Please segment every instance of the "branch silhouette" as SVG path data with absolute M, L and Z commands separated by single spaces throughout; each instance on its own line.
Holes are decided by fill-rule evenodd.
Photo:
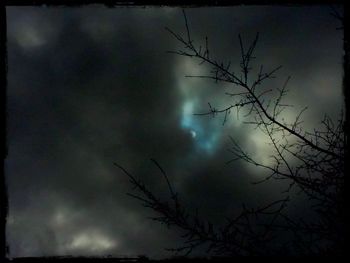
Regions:
M 137 179 L 121 166 L 115 163 L 129 178 L 131 183 L 141 196 L 129 193 L 131 197 L 138 199 L 145 206 L 157 212 L 160 216 L 151 218 L 170 227 L 175 226 L 183 231 L 184 245 L 169 250 L 187 255 L 200 246 L 206 245 L 208 253 L 219 255 L 286 255 L 290 254 L 309 255 L 337 255 L 343 253 L 345 220 L 344 189 L 345 142 L 344 117 L 341 112 L 337 124 L 326 114 L 321 122 L 322 128 L 306 131 L 303 126 L 302 116 L 308 107 L 303 108 L 295 117 L 294 121 L 286 121 L 283 116 L 284 110 L 294 105 L 285 104 L 284 100 L 288 93 L 287 87 L 290 80 L 289 76 L 282 86 L 276 90 L 277 95 L 273 97 L 271 88 L 265 88 L 264 84 L 275 76 L 282 66 L 266 71 L 262 64 L 257 74 L 252 77 L 254 54 L 259 38 L 259 33 L 249 46 L 245 48 L 241 35 L 238 36 L 241 55 L 239 67 L 241 72 L 235 72 L 230 69 L 231 63 L 219 62 L 213 58 L 208 47 L 208 40 L 206 36 L 204 46 L 196 45 L 191 35 L 186 13 L 183 11 L 186 32 L 183 37 L 167 27 L 168 32 L 184 46 L 182 50 L 167 52 L 191 58 L 211 67 L 209 75 L 188 75 L 189 78 L 201 78 L 230 83 L 237 91 L 225 94 L 233 100 L 231 104 L 218 110 L 209 103 L 209 111 L 195 114 L 201 116 L 224 114 L 224 125 L 232 110 L 246 108 L 246 125 L 251 125 L 267 136 L 271 150 L 272 163 L 266 164 L 256 160 L 231 137 L 231 147 L 229 151 L 233 154 L 233 158 L 227 162 L 242 161 L 269 171 L 268 177 L 252 183 L 259 184 L 274 180 L 288 180 L 288 185 L 280 199 L 261 207 L 249 208 L 243 205 L 240 213 L 234 217 L 227 217 L 225 226 L 217 226 L 198 216 L 198 212 L 189 212 L 183 207 L 164 170 L 156 160 L 151 159 L 161 172 L 167 183 L 171 200 L 162 201 L 151 192 L 142 181 Z M 317 221 L 291 217 L 286 210 L 291 198 L 291 188 L 295 188 L 307 196 L 311 211 L 317 215 Z M 278 242 L 278 236 L 285 233 L 291 237 L 285 242 Z M 341 17 L 338 12 L 335 17 Z

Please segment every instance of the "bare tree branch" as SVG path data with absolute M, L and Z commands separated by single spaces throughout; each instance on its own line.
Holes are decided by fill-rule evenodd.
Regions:
M 176 226 L 183 231 L 184 245 L 170 250 L 187 254 L 199 246 L 208 245 L 207 251 L 221 255 L 283 255 L 296 252 L 302 255 L 335 255 L 340 253 L 339 248 L 344 242 L 343 228 L 345 224 L 343 195 L 344 191 L 344 146 L 345 140 L 343 114 L 335 125 L 327 114 L 321 122 L 323 128 L 305 132 L 301 115 L 309 108 L 305 107 L 295 116 L 295 121 L 284 120 L 283 114 L 286 107 L 292 107 L 282 101 L 288 93 L 287 87 L 290 76 L 278 91 L 275 99 L 271 98 L 272 89 L 260 88 L 267 80 L 274 78 L 281 66 L 265 72 L 262 64 L 256 77 L 251 76 L 254 53 L 259 37 L 259 33 L 246 49 L 241 36 L 238 36 L 241 54 L 240 75 L 230 70 L 231 63 L 223 63 L 213 59 L 208 47 L 208 40 L 206 36 L 204 47 L 196 47 L 192 38 L 186 13 L 183 11 L 186 33 L 185 38 L 166 27 L 168 32 L 184 46 L 182 50 L 168 52 L 170 53 L 199 60 L 199 64 L 206 64 L 212 68 L 209 75 L 186 76 L 213 80 L 217 82 L 227 82 L 239 91 L 225 94 L 232 99 L 232 103 L 221 109 L 217 109 L 209 104 L 209 112 L 194 114 L 200 116 L 224 114 L 224 125 L 232 109 L 235 109 L 248 108 L 244 118 L 248 119 L 245 123 L 253 126 L 267 136 L 271 150 L 271 162 L 266 164 L 256 160 L 248 153 L 231 137 L 232 145 L 229 151 L 235 156 L 227 162 L 242 161 L 270 172 L 264 179 L 252 183 L 258 184 L 272 180 L 287 180 L 289 184 L 281 199 L 257 208 L 248 208 L 243 205 L 241 212 L 234 216 L 226 217 L 227 224 L 216 227 L 211 223 L 199 217 L 197 212 L 192 215 L 183 208 L 164 170 L 155 159 L 151 159 L 161 172 L 166 180 L 172 201 L 170 203 L 159 199 L 139 180 L 126 171 L 122 166 L 114 164 L 128 176 L 134 189 L 140 192 L 141 196 L 129 193 L 130 196 L 142 202 L 144 206 L 150 208 L 161 216 L 151 218 L 169 226 Z M 290 192 L 294 186 L 310 200 L 310 208 L 318 217 L 317 221 L 308 221 L 301 218 L 297 219 L 289 215 L 286 208 L 291 199 Z M 274 242 L 282 235 L 291 237 L 285 242 Z M 333 10 L 335 17 L 343 21 L 343 17 Z

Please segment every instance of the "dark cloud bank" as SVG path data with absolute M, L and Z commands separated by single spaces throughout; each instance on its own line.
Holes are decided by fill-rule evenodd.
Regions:
M 252 205 L 273 200 L 283 190 L 279 184 L 253 186 L 249 183 L 264 173 L 242 163 L 224 164 L 232 157 L 228 151 L 230 134 L 261 159 L 267 154 L 262 137 L 233 117 L 222 127 L 222 118 L 196 117 L 192 113 L 207 110 L 207 101 L 218 107 L 225 105 L 224 91 L 231 87 L 197 79 L 188 79 L 183 76 L 206 69 L 189 59 L 168 54 L 166 50 L 176 50 L 181 46 L 163 28 L 167 26 L 178 32 L 185 30 L 180 8 L 122 8 L 108 9 L 101 6 L 88 6 L 79 8 L 7 7 L 8 44 L 8 157 L 5 162 L 9 201 L 9 214 L 7 222 L 7 238 L 11 257 L 55 255 L 134 255 L 145 254 L 151 257 L 165 257 L 170 255 L 163 248 L 181 245 L 177 229 L 171 230 L 146 218 L 154 214 L 124 194 L 131 189 L 127 179 L 112 163 L 117 162 L 142 179 L 160 196 L 167 197 L 166 186 L 158 169 L 148 160 L 154 157 L 165 169 L 184 203 L 191 208 L 197 207 L 203 216 L 220 223 L 223 214 L 231 214 L 244 202 Z M 187 10 L 192 33 L 198 41 L 208 35 L 212 52 L 222 59 L 232 58 L 232 64 L 239 64 L 238 32 L 249 42 L 258 30 L 262 36 L 257 48 L 257 60 L 268 67 L 285 65 L 272 85 L 280 85 L 288 75 L 292 75 L 290 101 L 300 107 L 308 104 L 310 109 L 305 118 L 312 128 L 326 111 L 336 117 L 342 105 L 341 82 L 342 31 L 336 31 L 337 21 L 330 16 L 328 7 L 265 7 L 196 8 Z

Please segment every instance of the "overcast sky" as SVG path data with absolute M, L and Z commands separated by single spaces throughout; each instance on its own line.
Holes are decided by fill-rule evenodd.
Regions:
M 231 85 L 218 85 L 209 80 L 185 78 L 185 75 L 206 72 L 207 66 L 198 66 L 198 61 L 166 53 L 167 50 L 176 50 L 182 47 L 164 28 L 168 27 L 179 33 L 184 33 L 184 23 L 181 8 L 112 8 L 92 5 L 78 8 L 56 7 L 7 7 L 8 52 L 7 123 L 9 153 L 5 162 L 5 171 L 9 196 L 9 215 L 7 219 L 7 238 L 11 257 L 55 255 L 134 255 L 145 254 L 151 257 L 166 257 L 171 255 L 163 249 L 181 245 L 178 228 L 171 230 L 146 218 L 154 214 L 126 195 L 131 189 L 126 176 L 112 164 L 116 162 L 147 183 L 154 192 L 163 197 L 168 197 L 166 185 L 158 169 L 149 160 L 154 157 L 167 172 L 183 203 L 190 208 L 197 208 L 202 216 L 220 224 L 223 215 L 233 214 L 244 202 L 251 206 L 269 202 L 278 197 L 284 188 L 274 182 L 253 187 L 249 182 L 263 177 L 263 172 L 244 163 L 224 164 L 233 157 L 227 150 L 230 146 L 229 134 L 259 160 L 266 161 L 267 155 L 266 139 L 257 131 L 241 122 L 245 119 L 232 114 L 223 127 L 223 116 L 211 117 L 194 116 L 193 113 L 208 111 L 208 102 L 217 108 L 223 107 L 230 102 L 225 92 L 233 90 Z M 295 105 L 290 117 L 305 106 L 310 106 L 304 117 L 307 127 L 317 126 L 325 112 L 336 118 L 343 104 L 341 85 L 342 77 L 342 31 L 336 29 L 340 25 L 330 14 L 330 7 L 236 7 L 194 8 L 186 10 L 193 39 L 201 44 L 208 35 L 211 55 L 220 60 L 230 59 L 237 68 L 240 59 L 238 33 L 248 44 L 259 31 L 260 37 L 256 50 L 256 63 L 270 69 L 283 64 L 282 69 L 270 84 L 272 88 L 280 87 L 288 76 L 292 76 L 289 86 L 290 92 L 287 102 Z

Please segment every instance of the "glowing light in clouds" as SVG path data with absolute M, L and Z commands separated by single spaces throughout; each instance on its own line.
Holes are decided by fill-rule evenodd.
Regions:
M 192 139 L 195 146 L 196 150 L 209 154 L 213 154 L 217 148 L 223 129 L 221 118 L 212 118 L 209 116 L 203 116 L 193 115 L 203 111 L 203 105 L 206 106 L 206 102 L 216 100 L 212 96 L 213 87 L 210 85 L 207 86 L 202 82 L 197 79 L 188 79 L 183 76 L 188 74 L 201 75 L 201 68 L 192 60 L 183 60 L 178 66 L 177 72 L 179 77 L 177 86 L 181 93 L 183 99 L 181 107 L 181 119 L 180 124 L 182 129 L 186 130 L 188 134 Z
M 185 101 L 182 110 L 181 127 L 189 132 L 194 140 L 196 145 L 199 150 L 204 150 L 207 154 L 213 153 L 217 146 L 217 143 L 219 139 L 219 135 L 221 134 L 221 125 L 217 122 L 216 118 L 214 119 L 208 119 L 208 117 L 204 117 L 192 115 L 195 113 L 196 99 L 195 99 Z
M 191 134 L 194 139 L 196 136 L 196 132 L 192 130 L 191 129 Z

